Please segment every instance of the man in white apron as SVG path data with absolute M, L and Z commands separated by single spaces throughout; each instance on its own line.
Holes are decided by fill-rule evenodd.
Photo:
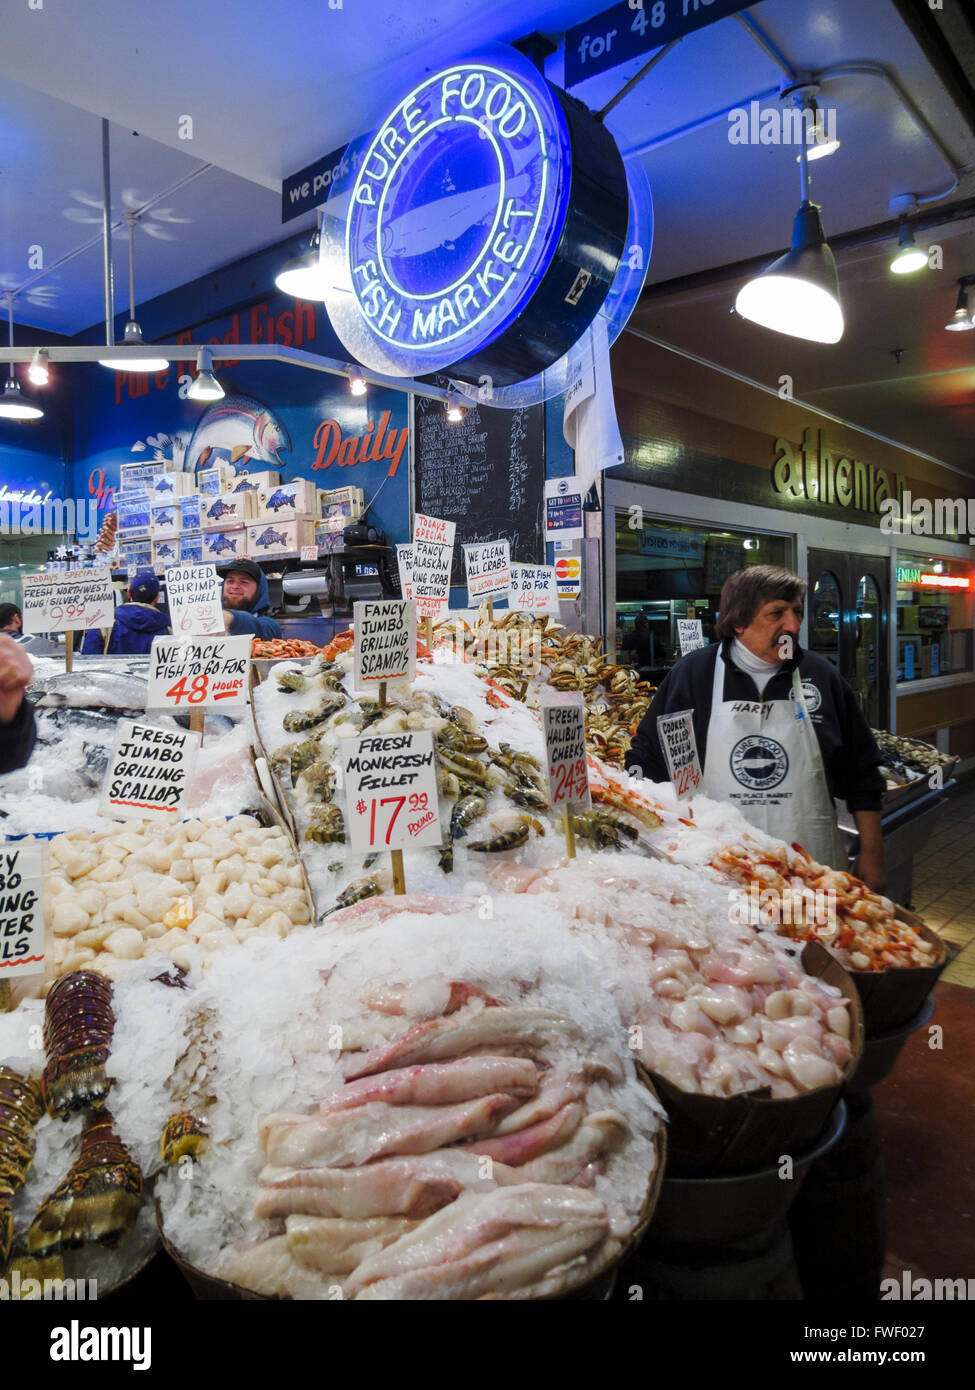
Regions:
M 754 565 L 731 576 L 723 587 L 716 633 L 722 640 L 684 657 L 666 676 L 634 739 L 626 765 L 655 781 L 668 779 L 656 729 L 658 716 L 691 709 L 703 770 L 702 792 L 711 798 L 733 802 L 749 822 L 777 839 L 800 843 L 814 859 L 838 868 L 847 868 L 846 848 L 836 822 L 834 798 L 847 800 L 862 841 L 857 872 L 877 892 L 886 886 L 880 813 L 883 790 L 878 749 L 850 687 L 828 661 L 797 646 L 807 585 L 799 577 L 783 569 Z

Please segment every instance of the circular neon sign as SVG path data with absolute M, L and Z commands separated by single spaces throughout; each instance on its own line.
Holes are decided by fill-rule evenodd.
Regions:
M 325 300 L 332 324 L 356 359 L 372 370 L 398 376 L 416 376 L 446 370 L 475 381 L 484 372 L 499 384 L 525 379 L 561 357 L 586 331 L 613 282 L 624 244 L 629 203 L 625 173 L 614 139 L 581 105 L 557 90 L 518 52 L 502 50 L 460 61 L 424 77 L 351 146 L 353 174 L 326 204 L 320 252 L 330 288 Z

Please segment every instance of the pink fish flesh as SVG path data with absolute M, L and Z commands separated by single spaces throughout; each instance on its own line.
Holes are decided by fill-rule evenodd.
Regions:
M 471 1140 L 465 1146 L 472 1151 L 486 1155 L 504 1164 L 517 1167 L 557 1147 L 571 1137 L 578 1128 L 584 1114 L 584 1107 L 579 1104 L 568 1104 L 547 1119 L 506 1136 Z
M 424 1216 L 453 1200 L 462 1190 L 487 1190 L 496 1186 L 502 1175 L 500 1164 L 493 1167 L 482 1157 L 457 1149 L 429 1155 L 381 1160 L 361 1168 L 338 1169 L 318 1168 L 307 1170 L 267 1167 L 260 1174 L 260 1192 L 254 1215 L 262 1219 L 302 1214 L 360 1219 L 391 1215 Z
M 533 1062 L 524 1058 L 483 1055 L 458 1059 L 448 1063 L 395 1069 L 349 1083 L 320 1102 L 319 1109 L 325 1113 L 357 1107 L 373 1101 L 382 1101 L 392 1105 L 443 1105 L 473 1099 L 493 1093 L 504 1093 L 519 1097 L 528 1097 L 538 1090 L 539 1074 Z
M 574 1025 L 556 1013 L 541 1008 L 486 1008 L 478 1013 L 424 1021 L 392 1041 L 351 1060 L 346 1075 L 349 1081 L 393 1067 L 437 1061 L 460 1056 L 476 1047 L 542 1043 L 558 1033 L 573 1034 L 578 1032 Z
M 389 1156 L 428 1153 L 458 1141 L 491 1132 L 498 1120 L 517 1106 L 517 1098 L 504 1094 L 492 1094 L 456 1105 L 436 1106 L 391 1106 L 383 1102 L 369 1102 L 355 1109 L 316 1116 L 299 1124 L 270 1125 L 265 1152 L 271 1165 L 290 1167 L 348 1167 L 367 1163 L 373 1159 Z
M 627 1136 L 629 1128 L 623 1116 L 614 1110 L 589 1114 L 570 1139 L 559 1148 L 527 1162 L 513 1171 L 521 1175 L 521 1180 L 549 1184 L 571 1184 L 589 1164 L 619 1146 Z M 499 1176 L 495 1167 L 495 1177 L 501 1182 L 511 1181 L 508 1173 Z

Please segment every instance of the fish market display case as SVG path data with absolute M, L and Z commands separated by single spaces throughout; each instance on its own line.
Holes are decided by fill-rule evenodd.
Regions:
M 888 789 L 884 796 L 881 822 L 888 878 L 886 895 L 896 902 L 910 905 L 912 899 L 914 860 L 924 847 L 942 816 L 947 799 L 945 792 L 955 782 L 947 780 L 942 788 L 930 787 L 926 778 L 904 786 Z M 847 843 L 851 866 L 859 852 L 859 837 L 853 817 L 844 804 L 838 820 Z

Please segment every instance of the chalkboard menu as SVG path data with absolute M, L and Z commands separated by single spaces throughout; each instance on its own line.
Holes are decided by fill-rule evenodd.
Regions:
M 506 410 L 465 402 L 463 422 L 448 422 L 442 402 L 414 396 L 414 441 L 415 511 L 457 523 L 452 585 L 465 585 L 462 545 L 501 538 L 510 539 L 512 561 L 544 563 L 543 527 L 544 457 L 544 405 Z M 438 376 L 435 384 L 447 388 L 448 380 Z

